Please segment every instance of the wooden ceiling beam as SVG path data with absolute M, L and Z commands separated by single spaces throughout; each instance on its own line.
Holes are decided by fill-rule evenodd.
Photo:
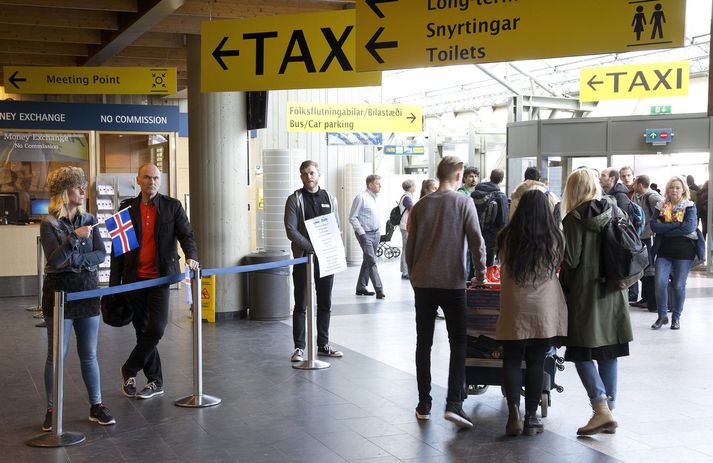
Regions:
M 77 58 L 69 56 L 34 55 L 11 54 L 9 53 L 0 53 L 0 62 L 7 66 L 77 66 Z
M 137 0 L 0 0 L 0 5 L 13 7 L 18 6 L 32 7 L 73 9 L 118 12 L 134 12 L 138 11 Z
M 150 47 L 139 47 L 129 46 L 116 56 L 119 58 L 135 59 L 133 58 L 145 59 L 168 60 L 175 61 L 186 61 L 186 52 L 185 48 L 172 48 Z
M 177 10 L 175 16 L 202 16 L 207 20 L 211 18 L 244 18 L 248 17 L 277 15 L 339 10 L 343 9 L 343 4 L 318 2 L 294 2 L 280 1 L 270 2 L 253 0 L 239 1 L 209 1 L 187 0 L 182 7 Z
M 98 11 L 85 11 L 79 12 L 66 9 L 25 7 L 15 6 L 9 8 L 0 8 L 0 23 L 5 24 L 32 26 L 72 28 L 83 29 L 103 29 L 114 30 L 118 29 L 118 25 L 117 14 L 112 12 Z
M 86 44 L 56 43 L 32 42 L 9 40 L 0 40 L 0 52 L 5 53 L 20 54 L 43 55 L 66 56 L 88 56 L 88 48 Z
M 184 48 L 185 44 L 184 35 L 175 33 L 171 34 L 167 33 L 156 33 L 150 32 L 142 35 L 142 36 L 130 45 L 133 47 L 150 47 L 173 48 Z
M 120 19 L 120 30 L 105 36 L 101 46 L 91 51 L 89 57 L 83 65 L 90 66 L 98 66 L 102 65 L 132 43 L 182 6 L 185 0 L 144 0 L 140 6 L 140 10 L 136 13 L 123 15 Z M 182 31 L 169 31 L 173 33 Z
M 96 30 L 43 27 L 32 27 L 4 25 L 0 30 L 0 39 L 40 42 L 54 42 L 65 43 L 88 44 L 101 44 L 101 32 Z

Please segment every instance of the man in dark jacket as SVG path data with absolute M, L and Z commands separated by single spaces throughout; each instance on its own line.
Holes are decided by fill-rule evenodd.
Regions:
M 471 195 L 474 200 L 483 237 L 485 242 L 487 255 L 486 266 L 493 266 L 496 254 L 496 238 L 499 231 L 507 225 L 509 219 L 508 203 L 506 195 L 501 191 L 499 185 L 504 180 L 504 171 L 501 169 L 495 169 L 491 172 L 489 181 L 479 183 Z
M 140 247 L 116 257 L 112 252 L 110 286 L 129 283 L 182 273 L 177 252 L 177 240 L 185 254 L 187 265 L 194 270 L 200 266 L 197 260 L 197 246 L 193 236 L 193 231 L 181 203 L 177 200 L 159 193 L 160 170 L 154 164 L 144 164 L 139 168 L 137 180 L 142 192 L 137 197 L 123 201 L 118 209 L 128 208 Z M 122 380 L 122 393 L 128 397 L 146 399 L 164 393 L 161 364 L 157 346 L 163 334 L 168 321 L 169 303 L 169 285 L 162 285 L 125 293 L 133 309 L 133 325 L 135 329 L 137 342 L 129 357 L 121 368 Z M 142 369 L 147 379 L 147 385 L 140 391 L 136 392 L 136 376 Z

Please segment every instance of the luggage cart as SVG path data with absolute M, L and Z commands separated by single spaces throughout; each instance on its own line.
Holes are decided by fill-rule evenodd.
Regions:
M 495 327 L 499 313 L 500 297 L 500 287 L 491 283 L 467 289 L 467 323 L 468 347 L 465 366 L 466 372 L 466 386 L 468 395 L 479 395 L 485 393 L 489 386 L 500 386 L 504 397 L 502 349 L 495 339 Z M 564 370 L 564 359 L 558 356 L 554 347 L 547 352 L 544 364 L 545 371 L 540 405 L 542 417 L 546 417 L 551 403 L 551 389 L 562 393 L 564 388 L 554 382 L 555 372 Z M 525 361 L 521 365 L 524 380 Z

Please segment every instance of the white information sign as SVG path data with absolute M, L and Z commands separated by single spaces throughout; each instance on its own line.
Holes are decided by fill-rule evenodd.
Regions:
M 345 252 L 337 222 L 334 213 L 320 216 L 305 221 L 306 228 L 320 266 L 320 278 L 331 275 L 346 270 L 347 266 Z

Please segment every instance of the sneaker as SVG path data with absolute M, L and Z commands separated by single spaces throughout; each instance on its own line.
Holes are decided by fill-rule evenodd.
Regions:
M 326 346 L 318 347 L 318 355 L 333 357 L 342 357 L 343 353 L 333 348 L 328 344 L 324 345 Z
M 89 420 L 93 422 L 96 422 L 101 425 L 112 425 L 116 423 L 116 421 L 110 412 L 108 408 L 101 403 L 91 405 Z
M 300 362 L 304 360 L 304 353 L 302 349 L 298 348 L 296 348 L 290 358 L 291 362 Z
M 445 319 L 445 316 L 442 308 L 440 307 L 437 308 L 436 317 L 438 319 Z
M 157 395 L 160 395 L 164 393 L 162 386 L 158 385 L 156 381 L 152 381 L 147 383 L 141 391 L 137 393 L 135 397 L 141 399 L 148 399 L 153 397 Z
M 460 428 L 472 428 L 473 424 L 469 417 L 463 410 L 461 405 L 453 403 L 447 403 L 444 415 L 444 419 L 453 423 Z
M 136 394 L 136 377 L 130 377 L 125 379 L 122 385 L 121 390 L 122 394 L 127 397 L 131 398 L 135 398 Z M 123 372 L 122 375 L 123 378 Z
M 49 408 L 46 412 L 45 418 L 42 427 L 42 431 L 47 432 L 52 431 L 52 417 L 53 409 Z
M 415 410 L 415 413 L 418 420 L 429 420 L 430 418 L 431 406 L 431 402 L 419 402 L 419 403 Z

